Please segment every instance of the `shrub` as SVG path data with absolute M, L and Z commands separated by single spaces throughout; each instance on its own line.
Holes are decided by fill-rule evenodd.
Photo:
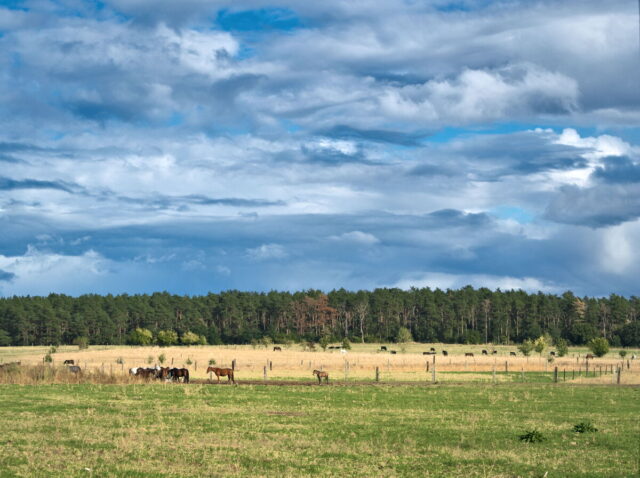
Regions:
M 216 360 L 214 359 L 210 359 L 208 363 L 210 367 L 211 366 L 216 365 Z
M 207 340 L 205 336 L 203 335 L 199 335 L 199 340 L 198 345 L 207 345 Z
M 163 353 L 158 356 L 158 361 L 160 364 L 164 364 L 165 360 L 166 362 L 166 357 L 164 353 Z
M 320 347 L 325 351 L 328 346 L 330 342 L 330 338 L 326 335 L 322 337 L 321 338 L 319 342 Z
M 192 332 L 188 331 L 183 334 L 183 335 L 181 339 L 182 344 L 187 345 L 195 345 L 199 344 L 200 340 L 200 336 Z
M 188 365 L 191 365 L 193 363 L 190 358 L 187 358 L 186 362 L 184 362 Z
M 53 357 L 52 359 L 51 353 L 48 353 L 44 356 L 43 361 L 46 363 L 52 363 L 53 361 Z
M 312 341 L 307 341 L 303 346 L 305 350 L 314 351 L 316 350 L 316 346 L 314 342 Z
M 567 341 L 561 338 L 556 341 L 556 349 L 558 357 L 564 357 L 568 352 L 568 345 Z
M 57 347 L 55 346 L 50 346 L 48 354 L 53 354 L 57 352 Z
M 604 338 L 593 338 L 588 344 L 589 349 L 598 357 L 602 357 L 609 352 L 609 345 L 608 341 Z
M 535 340 L 533 344 L 534 346 L 534 350 L 541 355 L 544 350 L 547 346 L 547 340 L 544 336 L 540 336 Z
M 86 349 L 88 349 L 89 345 L 89 341 L 87 337 L 81 336 L 79 336 L 74 339 L 73 344 L 78 346 L 79 350 Z
M 150 355 L 151 356 L 148 356 L 146 361 L 148 365 L 149 364 L 152 364 L 154 359 L 154 357 Z
M 526 433 L 519 436 L 520 440 L 527 443 L 536 443 L 544 441 L 546 439 L 542 433 L 535 429 L 524 432 Z
M 251 339 L 250 343 L 253 349 L 256 349 L 259 343 L 257 339 Z
M 582 422 L 575 425 L 574 424 L 573 431 L 577 433 L 597 432 L 598 430 L 599 429 L 595 428 L 591 422 Z
M 351 343 L 348 338 L 345 337 L 343 340 L 341 345 L 342 349 L 349 350 L 351 349 Z
M 116 363 L 119 364 L 124 364 L 124 359 L 122 357 L 118 357 L 116 360 Z
M 624 359 L 627 354 L 627 351 L 625 350 L 621 350 L 620 349 L 619 354 L 622 359 Z
M 173 330 L 163 330 L 158 333 L 156 338 L 158 345 L 163 346 L 167 346 L 174 345 L 178 343 L 178 334 Z
M 265 348 L 267 348 L 274 343 L 271 337 L 269 336 L 263 336 L 259 341 L 259 343 Z
M 525 356 L 529 356 L 531 352 L 534 348 L 534 344 L 531 340 L 527 339 L 522 342 L 523 343 L 518 346 L 518 348 Z
M 131 331 L 127 339 L 128 343 L 132 345 L 150 345 L 153 340 L 153 335 L 151 331 L 147 329 L 141 328 L 136 328 L 135 330 Z

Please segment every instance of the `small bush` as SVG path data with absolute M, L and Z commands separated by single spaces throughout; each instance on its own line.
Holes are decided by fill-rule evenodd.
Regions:
M 150 355 L 151 356 L 148 356 L 146 361 L 148 365 L 149 364 L 152 364 L 154 359 L 154 357 Z
M 518 346 L 518 348 L 525 356 L 529 356 L 531 352 L 534 348 L 534 343 L 530 340 L 528 339 L 523 341 L 523 343 Z
M 57 352 L 57 346 L 50 346 L 48 354 L 53 354 Z
M 593 338 L 588 344 L 589 349 L 598 357 L 601 357 L 605 355 L 609 352 L 609 345 L 608 341 L 604 338 Z
M 574 424 L 573 431 L 577 433 L 597 432 L 598 430 L 599 429 L 595 428 L 591 422 L 582 422 L 575 425 Z
M 535 429 L 524 432 L 526 433 L 519 436 L 520 440 L 526 443 L 536 443 L 544 441 L 546 439 L 542 433 Z
M 89 345 L 89 341 L 87 337 L 85 337 L 79 336 L 74 339 L 73 344 L 78 346 L 79 350 L 88 349 Z
M 561 338 L 556 341 L 556 349 L 558 357 L 564 357 L 568 352 L 568 346 L 567 341 Z
M 342 349 L 349 350 L 351 349 L 351 343 L 348 338 L 345 337 L 342 342 L 341 347 Z
M 122 364 L 120 365 L 124 364 L 124 359 L 122 357 L 118 357 L 116 360 L 117 365 L 118 364 Z
M 214 359 L 210 359 L 208 363 L 211 366 L 216 365 L 216 360 Z
M 187 358 L 186 362 L 184 362 L 188 365 L 191 365 L 193 363 L 190 358 Z
M 625 350 L 620 350 L 619 353 L 620 357 L 624 359 L 627 354 L 627 351 Z
M 52 359 L 51 353 L 48 353 L 44 356 L 43 361 L 46 363 L 52 363 L 53 361 L 53 357 Z
M 158 360 L 160 364 L 164 364 L 164 363 L 166 360 L 166 355 L 163 353 L 158 356 Z

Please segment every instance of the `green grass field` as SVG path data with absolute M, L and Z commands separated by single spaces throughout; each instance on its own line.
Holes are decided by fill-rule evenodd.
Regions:
M 230 386 L 151 384 L 129 385 L 81 385 L 0 385 L 0 476 L 133 477 L 268 476 L 361 476 L 596 477 L 629 477 L 638 474 L 640 393 L 639 387 L 540 385 L 536 384 L 332 387 L 322 386 Z M 543 443 L 529 444 L 520 442 L 517 436 L 535 427 L 548 438 Z M 600 431 L 579 435 L 572 431 L 573 424 L 590 420 Z

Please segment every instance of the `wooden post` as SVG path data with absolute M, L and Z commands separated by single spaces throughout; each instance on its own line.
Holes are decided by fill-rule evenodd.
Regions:
M 587 359 L 585 363 L 585 367 L 586 371 L 585 376 L 589 377 L 588 376 L 589 370 L 589 360 Z
M 575 379 L 575 369 L 572 369 L 572 380 Z
M 436 356 L 434 355 L 432 356 L 433 362 L 434 366 L 436 362 Z
M 435 383 L 436 383 L 436 366 L 435 363 L 432 369 L 432 382 Z
M 269 361 L 269 370 L 272 371 L 273 366 L 272 361 Z
M 197 361 L 195 361 L 194 364 L 194 368 L 197 372 Z
M 375 381 L 378 382 L 379 382 L 379 368 L 380 367 L 376 366 L 375 373 Z
M 236 365 L 236 359 L 233 359 L 232 362 L 232 370 L 235 371 Z
M 493 384 L 497 383 L 496 382 L 496 367 L 494 362 L 493 371 Z
M 263 377 L 266 382 L 267 379 L 267 368 L 265 365 L 263 368 Z
M 566 382 L 566 369 L 563 369 L 563 381 Z
M 617 367 L 617 385 L 620 385 L 621 381 L 621 375 L 622 369 L 621 367 Z
M 124 363 L 125 362 L 121 363 L 121 370 L 123 374 L 124 372 Z
M 558 381 L 558 367 L 556 367 L 558 366 L 554 367 L 554 383 L 557 383 Z
M 172 356 L 171 361 L 171 362 L 172 367 L 174 363 L 174 359 Z
M 430 367 L 428 360 L 426 363 L 426 372 L 429 372 L 429 365 Z
M 521 370 L 521 377 L 523 383 L 525 380 L 524 367 L 522 367 Z
M 113 366 L 114 365 L 110 364 L 110 375 L 113 375 Z
M 505 373 L 508 374 L 508 361 L 505 361 Z

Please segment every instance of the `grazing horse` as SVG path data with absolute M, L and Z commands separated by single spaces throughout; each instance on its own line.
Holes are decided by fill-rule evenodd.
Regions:
M 488 355 L 488 354 L 487 350 L 482 350 L 482 355 Z
M 511 351 L 510 354 L 510 356 L 517 356 L 516 352 Z
M 73 365 L 69 365 L 68 367 L 68 371 L 75 374 L 81 374 L 82 372 L 81 368 L 79 366 Z
M 550 353 L 549 351 L 550 356 L 556 356 L 556 352 L 555 351 L 551 351 Z
M 179 378 L 182 377 L 184 382 L 185 383 L 189 383 L 189 373 L 188 369 L 184 368 L 172 368 L 168 373 L 168 377 L 172 379 L 174 381 L 179 381 Z
M 328 373 L 324 371 L 316 370 L 315 369 L 312 373 L 312 374 L 317 376 L 320 385 L 322 378 L 324 378 L 326 383 L 328 383 L 329 377 Z
M 595 356 L 591 354 L 587 354 L 585 358 L 588 360 L 590 359 L 594 359 L 595 357 Z
M 445 350 L 442 351 L 443 356 L 448 356 L 448 352 Z
M 431 347 L 430 350 L 431 352 L 435 352 L 437 350 L 433 347 Z
M 146 368 L 138 367 L 135 373 L 136 376 L 139 376 L 143 378 L 154 378 L 155 376 L 155 372 L 156 372 L 155 368 Z
M 170 370 L 172 370 L 168 367 L 161 367 L 157 370 L 156 371 L 155 378 L 162 379 L 160 380 L 164 379 L 166 380 L 169 376 Z
M 391 350 L 390 353 L 392 354 L 396 354 L 398 353 L 394 350 Z
M 281 347 L 278 346 L 274 346 L 276 347 L 273 347 L 273 351 L 282 351 Z
M 497 354 L 497 350 L 493 350 L 492 353 L 492 354 L 496 355 L 494 354 Z
M 234 374 L 234 370 L 231 368 L 223 368 L 211 367 L 211 366 L 207 368 L 207 373 L 211 372 L 215 373 L 216 376 L 218 380 L 219 383 L 220 381 L 220 377 L 222 376 L 226 376 L 228 377 L 228 381 L 235 383 Z
M 474 357 L 474 354 L 469 352 L 466 352 L 465 355 L 465 357 Z
M 66 360 L 64 360 L 63 365 L 73 365 L 75 364 L 74 360 L 70 359 Z
M 382 351 L 387 351 L 387 347 L 385 346 L 381 346 L 380 349 Z

